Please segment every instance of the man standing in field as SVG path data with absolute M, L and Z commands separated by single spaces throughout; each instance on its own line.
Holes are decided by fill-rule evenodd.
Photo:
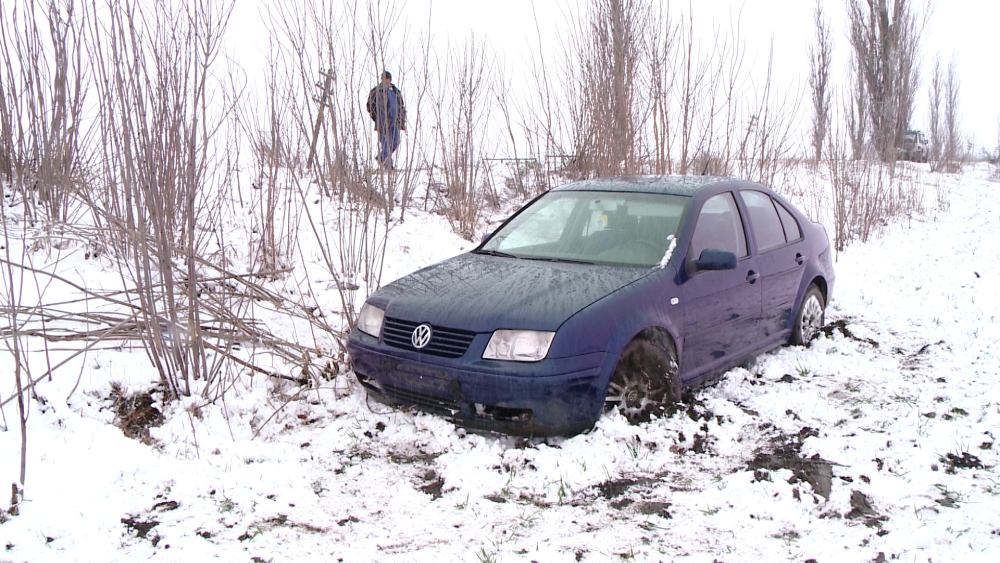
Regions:
M 393 169 L 392 156 L 399 144 L 399 131 L 406 131 L 406 110 L 401 92 L 392 82 L 392 76 L 388 71 L 384 71 L 379 85 L 370 91 L 367 101 L 367 110 L 375 124 L 375 129 L 378 133 L 379 141 L 379 147 L 378 162 L 383 169 Z

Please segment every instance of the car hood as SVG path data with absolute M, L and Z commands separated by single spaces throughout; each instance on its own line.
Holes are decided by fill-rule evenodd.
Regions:
M 480 332 L 489 332 L 501 328 L 516 329 L 555 330 L 572 315 L 605 296 L 653 271 L 645 268 L 630 268 L 537 261 L 466 253 L 398 279 L 376 292 L 369 301 L 385 308 L 387 317 L 417 322 L 426 322 L 436 326 Z

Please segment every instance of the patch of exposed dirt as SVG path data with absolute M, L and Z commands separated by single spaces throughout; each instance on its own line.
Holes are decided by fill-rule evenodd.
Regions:
M 434 453 L 428 453 L 419 450 L 415 452 L 390 452 L 388 457 L 391 462 L 395 464 L 405 465 L 412 464 L 429 464 L 442 455 L 442 452 Z
M 595 487 L 604 498 L 610 501 L 622 496 L 629 490 L 636 486 L 648 486 L 658 482 L 654 479 L 647 478 L 635 479 L 622 478 L 609 480 L 602 482 Z M 633 501 L 616 500 L 618 509 L 630 505 Z
M 635 510 L 639 514 L 660 516 L 666 519 L 672 519 L 672 516 L 668 509 L 672 506 L 672 503 L 666 502 L 658 502 L 649 501 L 645 502 L 636 503 Z
M 829 501 L 832 484 L 832 463 L 823 459 L 817 454 L 807 458 L 802 456 L 801 449 L 803 441 L 808 437 L 818 435 L 814 428 L 804 427 L 794 436 L 779 436 L 772 440 L 772 446 L 771 451 L 760 451 L 748 465 L 748 469 L 754 472 L 756 481 L 771 480 L 768 472 L 783 469 L 787 469 L 793 471 L 793 477 L 788 482 L 792 483 L 803 481 L 809 483 L 815 493 Z
M 909 353 L 900 348 L 895 348 L 894 353 L 904 356 L 900 361 L 901 370 L 914 371 L 923 367 L 926 362 L 927 353 L 932 346 L 940 346 L 946 343 L 942 340 L 935 343 L 931 343 L 925 344 L 915 352 Z
M 605 499 L 612 500 L 624 494 L 628 489 L 636 484 L 636 481 L 631 479 L 618 479 L 616 480 L 609 480 L 597 485 L 597 489 Z
M 836 331 L 840 332 L 844 337 L 860 342 L 866 343 L 875 348 L 879 348 L 879 343 L 873 339 L 867 338 L 862 338 L 857 336 L 847 328 L 849 323 L 849 319 L 840 319 L 821 328 L 822 332 L 828 337 L 832 337 L 833 333 Z

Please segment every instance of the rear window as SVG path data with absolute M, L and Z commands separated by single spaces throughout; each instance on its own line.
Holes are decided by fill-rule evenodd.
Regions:
M 785 230 L 771 197 L 767 194 L 753 190 L 742 190 L 741 194 L 747 207 L 759 251 L 762 253 L 786 244 Z
M 792 214 L 782 205 L 779 202 L 775 201 L 775 206 L 777 210 L 783 226 L 787 242 L 793 242 L 801 239 L 802 236 L 800 227 Z

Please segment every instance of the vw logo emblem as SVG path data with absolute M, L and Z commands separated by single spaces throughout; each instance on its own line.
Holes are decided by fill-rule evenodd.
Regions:
M 427 346 L 431 340 L 432 330 L 428 324 L 421 324 L 414 330 L 411 336 L 411 342 L 416 349 L 421 349 Z

